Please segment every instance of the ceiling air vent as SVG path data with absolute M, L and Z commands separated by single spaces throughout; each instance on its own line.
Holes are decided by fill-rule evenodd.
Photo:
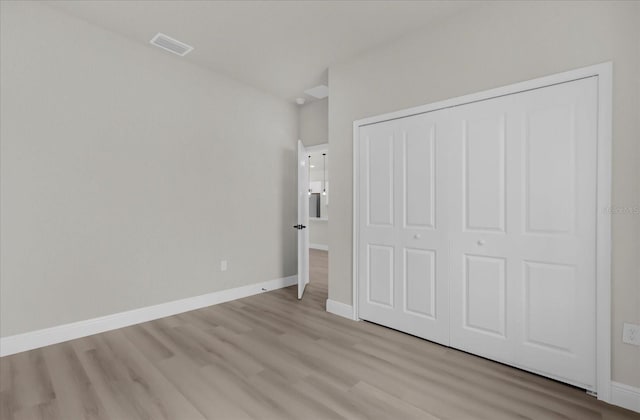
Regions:
M 160 48 L 178 55 L 183 56 L 190 52 L 194 49 L 192 46 L 188 45 L 166 35 L 161 33 L 157 33 L 151 40 L 150 43 Z
M 319 85 L 304 91 L 304 93 L 318 99 L 322 99 L 328 97 L 329 93 L 329 89 L 328 86 L 324 85 Z

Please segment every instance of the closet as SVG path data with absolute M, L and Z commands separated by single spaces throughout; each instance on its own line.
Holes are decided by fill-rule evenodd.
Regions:
M 357 317 L 430 340 L 589 389 L 596 386 L 596 273 L 598 116 L 598 77 L 592 76 L 405 116 L 398 116 L 357 127 L 355 199 Z

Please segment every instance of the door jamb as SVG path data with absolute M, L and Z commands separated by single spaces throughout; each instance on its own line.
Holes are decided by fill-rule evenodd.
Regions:
M 317 152 L 326 151 L 328 154 L 329 148 L 329 143 L 321 143 L 323 144 L 319 144 L 310 146 L 305 146 L 307 152 Z
M 612 86 L 613 68 L 612 61 L 551 75 L 420 106 L 357 120 L 353 124 L 353 185 L 352 288 L 353 319 L 358 320 L 358 225 L 358 207 L 359 199 L 358 180 L 359 130 L 362 126 L 415 115 L 512 94 L 595 76 L 598 77 L 597 163 L 597 178 L 596 199 L 597 203 L 596 228 L 596 390 L 598 399 L 611 403 L 611 220 L 612 160 Z

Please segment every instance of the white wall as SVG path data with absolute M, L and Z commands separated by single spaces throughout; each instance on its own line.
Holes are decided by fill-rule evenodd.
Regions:
M 309 223 L 310 225 L 309 227 L 310 231 L 309 233 L 311 246 L 318 245 L 322 247 L 318 249 L 326 249 L 328 246 L 328 220 L 310 219 Z
M 299 108 L 299 138 L 302 139 L 304 144 L 308 146 L 323 144 L 328 142 L 328 98 L 309 102 Z
M 291 275 L 296 271 L 296 234 L 290 226 L 296 221 L 295 152 L 298 110 L 291 104 L 234 81 L 199 68 L 150 45 L 139 44 L 34 2 L 2 2 L 1 21 L 1 236 L 0 335 L 10 335 Z M 219 270 L 220 259 L 229 260 L 229 271 L 222 274 Z
M 328 139 L 328 98 L 307 103 L 299 108 L 299 137 L 306 146 L 312 146 L 327 143 Z M 310 220 L 310 243 L 319 245 L 328 246 L 328 221 L 316 221 Z M 318 155 L 318 164 L 315 170 L 311 171 L 311 181 L 322 181 L 322 170 L 320 160 L 321 155 Z M 321 196 L 321 212 L 325 218 L 329 212 L 326 203 L 326 198 Z M 329 154 L 327 157 L 327 182 L 330 174 L 329 167 Z
M 329 273 L 329 299 L 352 304 L 352 124 L 357 119 L 428 103 L 611 60 L 614 64 L 613 171 L 613 203 L 615 207 L 636 208 L 640 202 L 640 10 L 639 2 L 577 2 L 503 3 L 497 2 L 475 7 L 439 24 L 355 58 L 330 67 L 329 140 L 332 156 L 329 167 L 332 179 L 341 181 L 332 183 L 331 222 L 329 229 L 330 264 Z M 613 215 L 613 380 L 640 387 L 640 347 L 621 344 L 622 321 L 640 323 L 640 213 L 630 213 Z

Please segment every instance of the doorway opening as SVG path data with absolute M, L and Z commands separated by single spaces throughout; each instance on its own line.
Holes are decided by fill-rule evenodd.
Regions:
M 329 154 L 328 143 L 307 147 L 299 140 L 298 149 L 298 224 L 294 227 L 298 228 L 298 299 L 302 298 L 306 285 L 312 281 L 325 289 L 325 294 L 328 281 L 328 231 L 330 195 L 328 165 Z

